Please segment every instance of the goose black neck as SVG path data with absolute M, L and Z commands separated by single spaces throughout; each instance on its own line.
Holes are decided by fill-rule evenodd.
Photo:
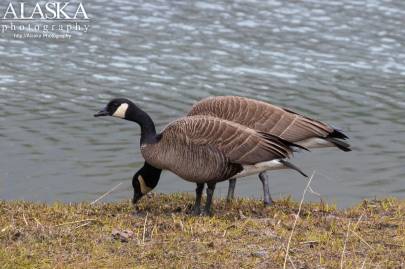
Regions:
M 158 140 L 156 133 L 155 125 L 153 121 L 149 115 L 146 112 L 134 105 L 133 105 L 129 108 L 128 112 L 125 117 L 127 120 L 135 122 L 139 124 L 141 128 L 141 138 L 140 140 L 141 144 L 149 144 L 156 143 Z
M 157 168 L 156 168 L 145 161 L 144 166 L 142 167 L 140 172 L 144 175 L 145 182 L 147 186 L 153 189 L 155 188 L 159 181 L 162 170 Z

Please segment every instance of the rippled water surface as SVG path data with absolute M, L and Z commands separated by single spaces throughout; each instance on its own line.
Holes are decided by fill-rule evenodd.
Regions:
M 348 206 L 366 197 L 405 196 L 405 1 L 258 1 L 159 1 L 101 0 L 84 2 L 91 19 L 89 32 L 74 33 L 71 40 L 29 39 L 16 39 L 3 35 L 0 39 L 0 199 L 22 199 L 48 201 L 90 201 L 119 183 L 124 183 L 104 200 L 128 199 L 131 195 L 130 179 L 143 162 L 139 149 L 140 128 L 133 123 L 111 118 L 94 119 L 92 115 L 112 97 L 123 96 L 130 98 L 149 113 L 160 130 L 172 120 L 184 115 L 194 102 L 211 95 L 238 95 L 251 97 L 284 106 L 332 124 L 348 133 L 354 151 L 348 154 L 331 148 L 297 154 L 293 162 L 309 173 L 317 171 L 312 183 L 313 189 L 321 194 L 324 200 Z M 274 198 L 290 195 L 298 199 L 307 181 L 294 172 L 282 171 L 271 173 L 271 191 Z M 184 181 L 169 172 L 165 172 L 157 189 L 161 192 L 194 191 L 194 185 Z M 254 176 L 238 182 L 237 195 L 250 197 L 261 197 L 261 184 Z M 226 194 L 227 183 L 220 183 L 216 195 Z M 317 196 L 308 193 L 308 199 L 319 200 Z

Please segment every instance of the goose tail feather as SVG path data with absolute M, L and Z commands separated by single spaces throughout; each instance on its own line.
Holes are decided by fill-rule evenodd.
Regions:
M 328 141 L 331 143 L 341 150 L 345 152 L 347 152 L 351 151 L 350 144 L 347 143 L 339 139 L 332 137 L 328 137 L 324 139 Z
M 279 160 L 279 162 L 283 164 L 284 166 L 288 168 L 296 171 L 305 177 L 308 177 L 308 175 L 306 174 L 299 168 L 295 165 L 287 161 L 283 160 Z
M 261 132 L 259 131 L 260 134 L 266 138 L 271 139 L 269 140 L 274 140 L 286 145 L 289 147 L 295 148 L 299 148 L 304 150 L 309 151 L 309 149 L 305 147 L 295 143 L 289 141 L 281 138 L 277 136 L 270 134 L 271 133 Z
M 341 131 L 337 129 L 333 129 L 333 130 L 328 136 L 328 137 L 340 139 L 348 139 L 348 136 L 347 136 Z

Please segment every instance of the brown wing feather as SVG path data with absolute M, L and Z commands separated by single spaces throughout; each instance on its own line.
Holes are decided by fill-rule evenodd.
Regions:
M 218 97 L 210 97 L 202 100 L 194 105 L 188 114 L 189 116 L 198 115 L 208 115 L 236 122 L 256 130 L 269 133 L 275 135 L 292 142 L 296 142 L 314 137 L 320 137 L 324 138 L 333 132 L 333 128 L 319 121 L 306 117 L 287 109 L 281 108 L 261 101 L 235 96 L 220 96 Z
M 193 117 L 186 117 L 175 121 L 165 128 L 163 134 L 173 134 L 173 140 L 181 133 L 180 137 L 184 137 L 186 142 L 195 145 L 209 145 L 214 147 L 221 152 L 232 162 L 243 164 L 252 164 L 263 161 L 279 158 L 286 158 L 290 156 L 292 152 L 288 145 L 284 144 L 275 138 L 263 135 L 254 130 L 236 123 L 214 117 L 204 116 L 195 116 Z

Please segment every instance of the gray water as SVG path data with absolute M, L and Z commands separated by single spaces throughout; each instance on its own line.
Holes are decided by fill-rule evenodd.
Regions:
M 139 150 L 140 127 L 133 123 L 111 118 L 93 118 L 93 114 L 113 97 L 127 96 L 150 114 L 160 131 L 168 122 L 185 115 L 195 101 L 211 95 L 241 95 L 281 105 L 329 123 L 343 130 L 350 138 L 354 152 L 345 153 L 335 149 L 314 150 L 310 153 L 299 153 L 292 161 L 308 173 L 317 170 L 311 186 L 326 201 L 345 207 L 366 198 L 390 196 L 405 197 L 405 118 L 405 1 L 280 1 L 162 1 L 103 0 L 83 2 L 90 19 L 90 31 L 73 33 L 70 40 L 34 39 L 17 39 L 2 33 L 0 40 L 0 199 L 20 199 L 40 201 L 91 201 L 119 183 L 124 183 L 104 200 L 130 199 L 132 174 L 144 163 Z M 271 172 L 271 191 L 274 199 L 290 195 L 299 200 L 307 181 L 294 171 Z M 193 192 L 195 186 L 165 171 L 156 192 Z M 237 182 L 237 196 L 261 197 L 261 183 L 253 176 Z M 226 181 L 217 187 L 216 195 L 226 195 L 227 185 Z M 316 195 L 308 193 L 307 200 L 320 201 Z

